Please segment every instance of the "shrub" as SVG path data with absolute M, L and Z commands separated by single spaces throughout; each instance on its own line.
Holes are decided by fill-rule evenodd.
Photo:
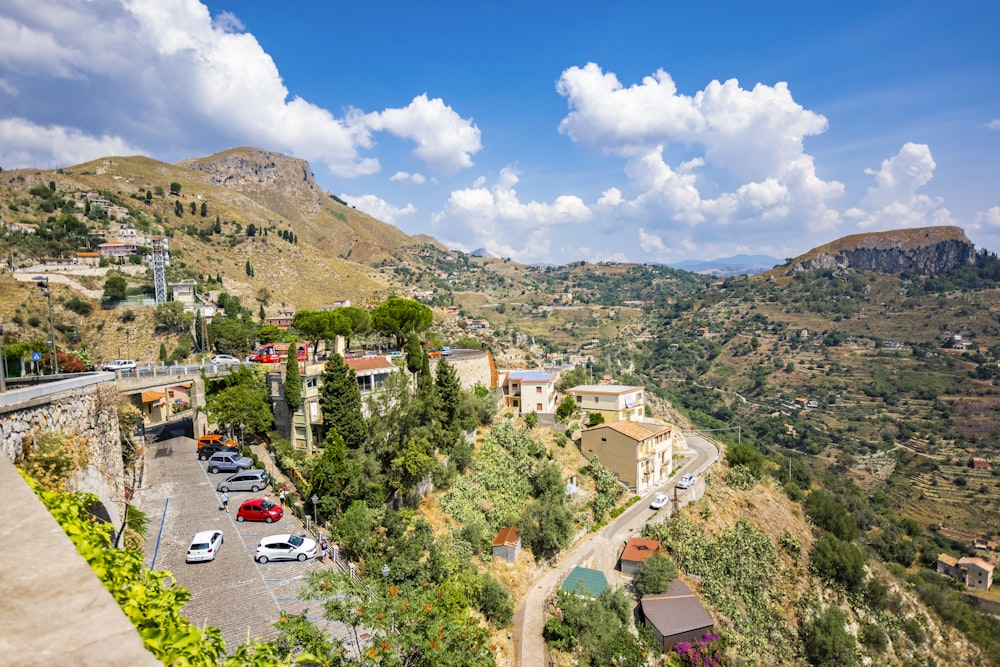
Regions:
M 68 309 L 80 315 L 85 316 L 89 315 L 93 309 L 92 304 L 77 297 L 74 297 L 65 302 L 64 306 Z
M 849 667 L 856 664 L 855 652 L 857 640 L 846 630 L 847 616 L 839 607 L 831 606 L 805 625 L 803 641 L 808 662 L 812 665 L 834 667 Z

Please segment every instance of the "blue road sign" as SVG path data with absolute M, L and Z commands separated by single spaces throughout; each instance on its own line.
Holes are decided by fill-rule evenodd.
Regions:
M 33 352 L 31 358 L 32 361 L 41 361 L 42 359 L 42 353 L 38 352 Z

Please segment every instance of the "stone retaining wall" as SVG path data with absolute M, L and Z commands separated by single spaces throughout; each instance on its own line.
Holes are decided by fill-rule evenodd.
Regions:
M 0 446 L 4 455 L 12 461 L 18 461 L 35 440 L 46 433 L 59 433 L 78 438 L 85 444 L 86 466 L 69 481 L 71 489 L 97 494 L 116 530 L 120 530 L 125 503 L 123 462 L 117 409 L 122 397 L 109 374 L 78 374 L 68 378 L 0 394 Z

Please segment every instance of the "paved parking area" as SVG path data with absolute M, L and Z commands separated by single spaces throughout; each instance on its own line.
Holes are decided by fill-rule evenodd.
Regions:
M 283 612 L 298 614 L 308 609 L 310 618 L 333 637 L 348 637 L 346 629 L 338 624 L 329 624 L 321 619 L 322 605 L 319 601 L 304 602 L 296 599 L 303 577 L 308 573 L 331 565 L 312 561 L 301 563 L 297 561 L 258 564 L 252 558 L 261 537 L 274 534 L 305 532 L 298 520 L 289 512 L 277 523 L 235 522 L 236 510 L 244 499 L 264 496 L 261 492 L 230 492 L 229 513 L 222 512 L 216 486 L 228 473 L 211 474 L 197 458 L 195 441 L 187 437 L 175 437 L 164 441 L 149 443 L 146 454 L 146 475 L 140 495 L 142 509 L 150 520 L 144 556 L 147 567 L 172 573 L 179 584 L 193 593 L 182 614 L 198 626 L 218 626 L 221 630 L 229 652 L 249 638 L 273 639 L 278 635 L 273 626 Z M 196 531 L 219 529 L 224 532 L 224 543 L 214 561 L 191 564 L 185 562 L 187 548 Z

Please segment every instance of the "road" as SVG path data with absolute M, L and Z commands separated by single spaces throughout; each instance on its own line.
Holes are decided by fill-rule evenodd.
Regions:
M 207 625 L 220 627 L 229 652 L 249 638 L 274 639 L 278 633 L 272 626 L 283 612 L 297 614 L 309 609 L 308 617 L 333 637 L 348 638 L 346 628 L 322 620 L 320 601 L 303 602 L 296 598 L 305 574 L 331 565 L 315 562 L 283 562 L 260 565 L 252 559 L 261 536 L 305 530 L 290 511 L 275 524 L 235 522 L 236 511 L 243 500 L 264 493 L 230 492 L 230 514 L 221 511 L 215 487 L 227 474 L 210 474 L 196 456 L 196 445 L 193 439 L 164 432 L 166 439 L 150 442 L 146 452 L 146 476 L 139 494 L 140 508 L 149 518 L 148 534 L 144 553 L 146 565 L 158 571 L 171 571 L 179 585 L 191 591 L 192 597 L 182 610 L 183 615 L 200 628 Z M 187 547 L 196 531 L 222 529 L 225 540 L 215 561 L 192 564 L 185 563 Z
M 553 567 L 541 573 L 518 605 L 514 615 L 512 639 L 515 663 L 524 667 L 536 667 L 549 664 L 547 649 L 542 635 L 546 618 L 547 603 L 573 568 L 580 566 L 602 570 L 611 585 L 622 582 L 620 574 L 615 568 L 619 551 L 629 538 L 638 535 L 644 525 L 657 514 L 666 512 L 649 509 L 649 504 L 656 493 L 665 492 L 682 504 L 702 497 L 704 490 L 704 472 L 718 457 L 719 451 L 715 444 L 703 437 L 690 435 L 686 438 L 692 453 L 666 484 L 648 492 L 637 502 L 598 532 L 586 536 L 560 557 Z M 685 473 L 696 474 L 696 485 L 684 491 L 676 489 L 676 481 Z

